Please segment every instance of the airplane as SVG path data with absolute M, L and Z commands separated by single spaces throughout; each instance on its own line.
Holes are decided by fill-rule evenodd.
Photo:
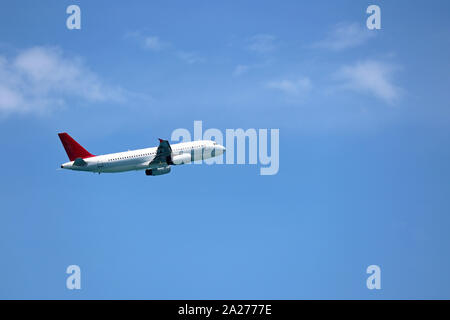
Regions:
M 134 150 L 123 152 L 100 155 L 94 155 L 89 152 L 71 137 L 68 133 L 57 133 L 61 141 L 70 161 L 61 165 L 62 169 L 99 173 L 112 173 L 136 170 L 145 170 L 145 174 L 149 176 L 156 176 L 170 173 L 172 165 L 179 165 L 215 157 L 222 155 L 226 151 L 225 147 L 211 140 L 203 140 L 174 144 L 171 146 L 167 140 L 159 139 L 160 145 L 156 147 Z

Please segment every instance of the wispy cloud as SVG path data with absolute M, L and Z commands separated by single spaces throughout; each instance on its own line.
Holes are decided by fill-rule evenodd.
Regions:
M 112 87 L 105 84 L 100 77 L 89 69 L 80 58 L 66 57 L 60 49 L 52 47 L 33 47 L 19 52 L 15 57 L 9 58 L 0 55 L 0 113 L 25 112 L 44 112 L 66 104 L 67 99 L 77 98 L 89 102 L 103 102 L 107 101 L 120 102 L 126 98 L 126 92 L 119 87 Z
M 286 94 L 291 95 L 299 95 L 304 94 L 310 91 L 312 87 L 311 80 L 307 77 L 301 77 L 292 81 L 287 79 L 274 81 L 267 83 L 267 87 L 269 88 L 278 90 Z
M 182 60 L 189 64 L 192 64 L 204 62 L 204 58 L 199 55 L 199 54 L 195 52 L 179 51 L 177 54 L 178 57 Z
M 125 37 L 126 38 L 132 39 L 138 43 L 144 48 L 151 51 L 160 51 L 165 48 L 171 45 L 167 42 L 162 41 L 158 36 L 154 35 L 144 35 L 140 32 L 136 31 L 137 32 L 131 32 L 126 34 Z
M 269 67 L 273 65 L 273 60 L 266 57 L 265 56 L 263 60 L 258 63 L 244 64 L 237 64 L 233 70 L 232 75 L 235 77 L 239 77 L 246 74 L 250 72 L 256 71 L 257 69 L 261 69 Z
M 232 75 L 237 77 L 242 75 L 248 72 L 250 68 L 250 66 L 246 65 L 237 65 L 234 70 Z
M 258 34 L 254 36 L 253 36 L 247 40 L 247 48 L 252 51 L 260 53 L 266 53 L 275 50 L 276 46 L 276 37 L 272 35 L 268 34 Z
M 390 104 L 394 104 L 399 99 L 402 92 L 402 89 L 394 84 L 392 80 L 392 74 L 396 68 L 389 64 L 383 62 L 372 60 L 367 60 L 343 67 L 336 73 L 335 78 L 341 82 L 340 87 L 360 92 L 367 92 L 381 99 Z
M 333 30 L 328 34 L 326 38 L 313 44 L 312 47 L 319 48 L 323 48 L 335 51 L 343 50 L 349 48 L 356 47 L 365 43 L 375 35 L 375 32 L 369 30 L 365 27 L 356 23 L 347 24 L 345 23 L 340 23 L 335 25 Z
M 203 62 L 206 60 L 198 53 L 193 51 L 177 50 L 176 46 L 166 41 L 162 41 L 158 36 L 154 35 L 145 35 L 138 31 L 130 32 L 125 35 L 125 38 L 132 39 L 145 49 L 154 52 L 164 51 L 169 54 L 175 57 L 188 64 L 194 64 Z
M 144 38 L 144 46 L 149 49 L 154 51 L 158 51 L 162 49 L 163 45 L 159 38 L 156 36 L 149 36 Z

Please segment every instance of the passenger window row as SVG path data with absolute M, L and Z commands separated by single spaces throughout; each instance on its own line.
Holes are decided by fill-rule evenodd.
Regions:
M 108 161 L 114 161 L 126 159 L 132 158 L 136 158 L 146 156 L 154 155 L 155 154 L 153 151 L 152 153 L 148 153 L 139 155 L 136 155 L 124 157 L 112 158 L 114 159 L 108 159 Z
M 132 158 L 136 158 L 146 156 L 154 155 L 155 153 L 153 152 L 151 153 L 149 153 L 138 155 L 124 157 L 120 157 L 111 159 L 108 159 L 109 162 L 114 161 L 127 159 Z M 194 149 L 194 147 L 184 147 L 186 148 L 181 148 L 177 150 L 175 150 L 175 152 L 179 151 L 184 150 Z M 205 145 L 201 145 L 200 147 L 205 147 Z

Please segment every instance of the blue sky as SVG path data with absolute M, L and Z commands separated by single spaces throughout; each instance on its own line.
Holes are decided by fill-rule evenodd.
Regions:
M 449 90 L 450 22 L 448 1 L 321 1 L 315 2 L 277 1 L 136 1 L 124 3 L 105 1 L 20 1 L 2 1 L 0 13 L 0 145 L 2 152 L 0 235 L 1 273 L 0 298 L 63 299 L 125 298 L 148 299 L 336 299 L 450 298 L 450 236 L 449 163 L 450 119 Z M 157 137 L 168 138 L 177 127 L 193 130 L 193 120 L 203 120 L 203 128 L 280 128 L 280 173 L 261 177 L 258 165 L 196 165 L 175 167 L 169 175 L 148 178 L 143 172 L 98 175 L 56 170 L 67 158 L 56 134 L 66 130 L 94 155 L 157 145 Z M 82 290 L 66 290 L 66 268 L 73 263 L 82 267 Z M 382 290 L 366 289 L 366 267 L 373 264 L 381 266 Z M 81 9 L 82 30 L 66 29 L 66 7 L 77 3 Z M 372 3 L 381 6 L 381 30 L 368 31 L 366 7 Z

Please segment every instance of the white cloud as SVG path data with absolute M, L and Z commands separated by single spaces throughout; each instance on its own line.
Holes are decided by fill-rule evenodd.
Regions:
M 119 102 L 124 99 L 124 92 L 121 88 L 108 86 L 78 58 L 69 58 L 63 55 L 62 51 L 58 48 L 40 47 L 33 47 L 22 51 L 10 59 L 0 56 L 0 112 L 4 113 L 17 112 L 43 112 L 59 106 L 65 105 L 68 98 L 76 98 L 91 102 L 101 102 L 110 101 Z
M 311 90 L 312 86 L 311 80 L 307 77 L 301 77 L 295 80 L 282 80 L 269 82 L 266 86 L 270 88 L 279 90 L 287 94 L 292 95 L 298 95 L 303 94 Z
M 276 37 L 272 35 L 268 34 L 259 34 L 252 37 L 247 41 L 248 43 L 247 48 L 252 51 L 254 51 L 260 53 L 266 53 L 272 51 L 276 48 Z
M 369 30 L 365 27 L 355 23 L 349 24 L 341 23 L 336 25 L 332 31 L 328 35 L 324 40 L 314 43 L 311 47 L 323 48 L 338 51 L 358 46 L 363 44 L 375 35 L 375 32 Z
M 379 61 L 367 60 L 368 61 L 359 62 L 354 65 L 342 67 L 336 74 L 336 79 L 344 82 L 340 87 L 360 92 L 365 92 L 370 93 L 390 104 L 395 103 L 399 98 L 402 91 L 398 86 L 394 85 L 391 79 L 392 74 L 395 69 L 393 66 Z

